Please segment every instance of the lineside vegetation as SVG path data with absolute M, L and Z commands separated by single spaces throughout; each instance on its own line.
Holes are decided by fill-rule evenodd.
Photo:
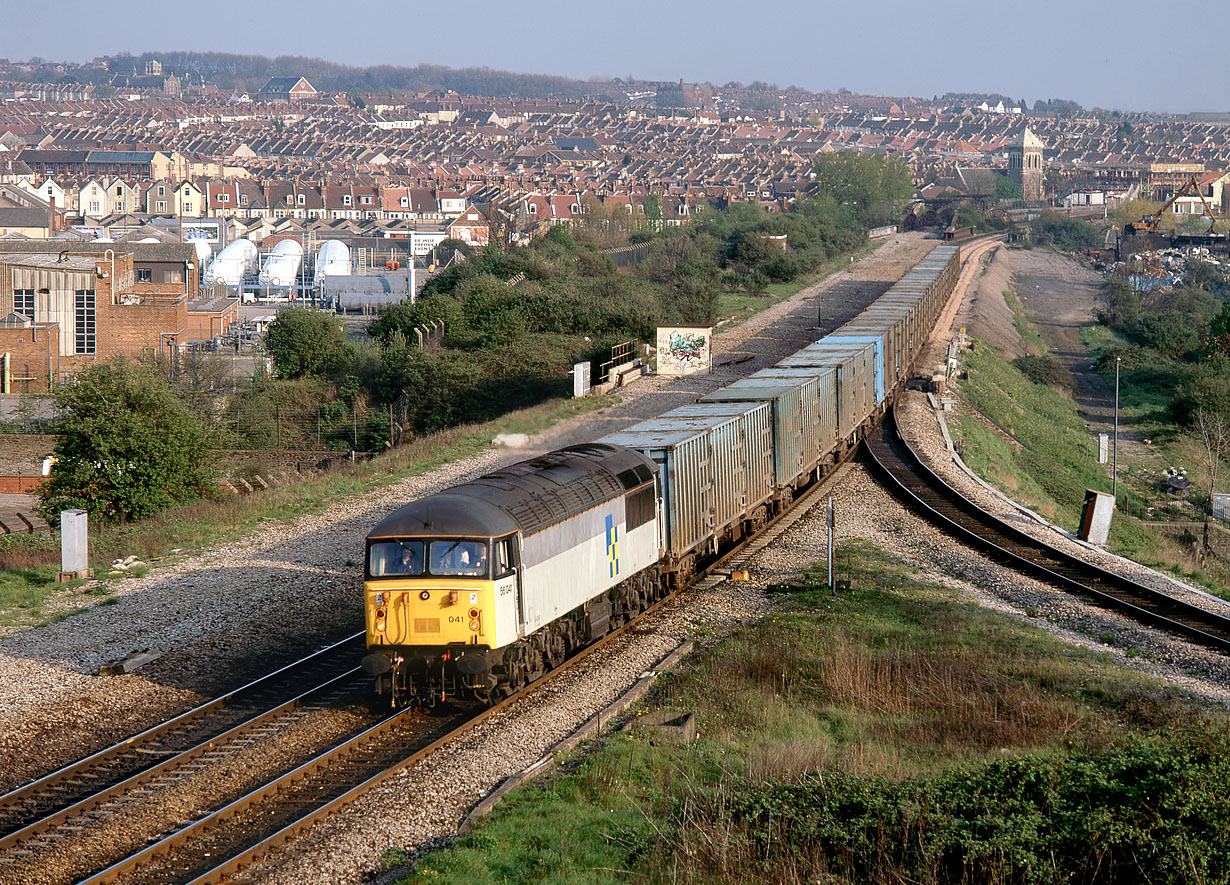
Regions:
M 694 712 L 700 737 L 690 746 L 632 730 L 581 753 L 550 779 L 515 791 L 470 835 L 420 860 L 403 883 L 570 882 L 1051 882 L 1227 881 L 1230 822 L 1230 733 L 1224 713 L 1204 711 L 1195 699 L 1117 664 L 1110 655 L 1061 643 L 1028 623 L 980 608 L 954 591 L 934 585 L 868 543 L 851 541 L 844 548 L 839 567 L 855 589 L 832 598 L 817 570 L 790 586 L 777 612 L 698 653 L 692 667 L 661 688 L 649 706 Z M 390 867 L 409 862 L 405 851 L 386 854 Z

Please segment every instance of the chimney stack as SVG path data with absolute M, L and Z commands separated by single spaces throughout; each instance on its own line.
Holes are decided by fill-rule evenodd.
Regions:
M 49 196 L 49 234 L 54 235 L 57 231 L 57 219 L 56 202 L 54 196 Z

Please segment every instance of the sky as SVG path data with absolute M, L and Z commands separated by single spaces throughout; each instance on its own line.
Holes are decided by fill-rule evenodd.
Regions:
M 473 0 L 433 4 L 372 0 L 364 3 L 264 0 L 242 3 L 220 0 L 195 4 L 141 0 L 57 0 L 53 3 L 13 3 L 0 30 L 0 56 L 15 62 L 36 56 L 55 61 L 83 61 L 127 51 L 192 50 L 319 57 L 353 66 L 437 64 L 455 68 L 475 66 L 586 79 L 595 76 L 661 80 L 766 82 L 822 90 L 929 97 L 951 91 L 999 93 L 1030 102 L 1053 97 L 1075 100 L 1087 108 L 1173 112 L 1230 111 L 1230 58 L 1223 48 L 1230 28 L 1230 4 L 1223 0 L 1095 3 L 1088 0 L 1034 0 L 1028 3 L 961 0 L 840 0 L 738 0 L 619 0 L 600 4 L 549 0 Z

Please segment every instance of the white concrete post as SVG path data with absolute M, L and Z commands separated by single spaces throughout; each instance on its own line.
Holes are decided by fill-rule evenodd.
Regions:
M 61 512 L 61 542 L 62 554 L 61 573 L 77 577 L 88 570 L 88 544 L 87 527 L 88 515 L 85 510 L 72 509 Z

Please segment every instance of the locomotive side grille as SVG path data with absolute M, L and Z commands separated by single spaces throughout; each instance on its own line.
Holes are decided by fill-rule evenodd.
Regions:
M 419 634 L 424 633 L 440 633 L 440 618 L 414 618 L 414 632 Z

